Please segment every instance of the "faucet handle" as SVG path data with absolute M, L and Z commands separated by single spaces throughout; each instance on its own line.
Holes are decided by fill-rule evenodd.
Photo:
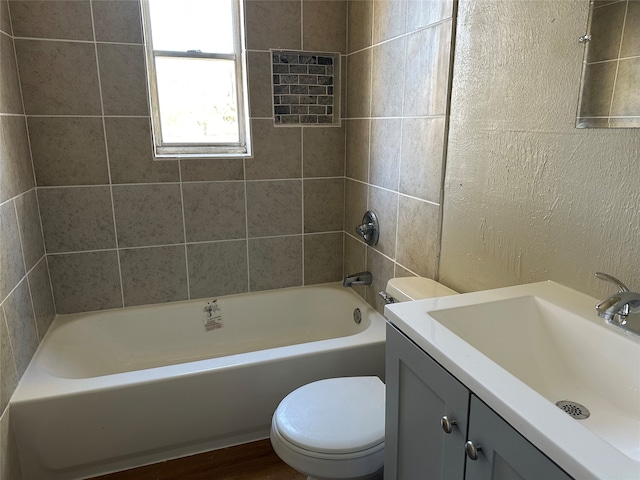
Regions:
M 596 272 L 595 275 L 598 279 L 610 282 L 619 288 L 619 293 L 628 292 L 629 290 L 627 286 L 622 282 L 616 278 L 608 274 L 601 272 Z

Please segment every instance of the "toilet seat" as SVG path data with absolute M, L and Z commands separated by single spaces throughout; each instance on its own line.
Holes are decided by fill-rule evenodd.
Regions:
M 302 386 L 285 397 L 278 407 L 274 415 L 272 425 L 273 432 L 290 448 L 301 454 L 317 458 L 353 458 L 369 455 L 384 448 L 384 423 L 385 387 L 378 377 L 348 377 L 321 380 Z

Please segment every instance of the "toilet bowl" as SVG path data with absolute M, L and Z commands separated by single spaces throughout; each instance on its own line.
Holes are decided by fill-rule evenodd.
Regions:
M 270 438 L 275 452 L 286 463 L 294 469 L 308 476 L 308 480 L 375 480 L 383 478 L 385 386 L 378 377 L 341 377 L 316 381 L 296 389 L 283 399 L 273 415 Z M 456 292 L 432 280 L 419 277 L 391 279 L 387 285 L 387 293 L 397 301 L 406 301 L 455 294 Z

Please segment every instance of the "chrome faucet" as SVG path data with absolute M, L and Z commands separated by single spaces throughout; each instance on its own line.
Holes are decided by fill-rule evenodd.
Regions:
M 354 274 L 347 274 L 343 281 L 343 287 L 351 287 L 357 285 L 372 285 L 373 277 L 371 273 L 367 271 L 361 272 Z
M 618 293 L 614 294 L 598 303 L 596 307 L 598 315 L 609 323 L 622 327 L 627 323 L 627 318 L 630 313 L 636 313 L 640 312 L 640 293 L 630 292 L 626 285 L 611 275 L 596 271 L 595 276 L 600 279 L 612 283 L 618 287 Z

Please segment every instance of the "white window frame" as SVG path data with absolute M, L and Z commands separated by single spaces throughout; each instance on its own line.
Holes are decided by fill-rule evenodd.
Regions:
M 233 20 L 234 50 L 233 54 L 208 53 L 192 50 L 186 52 L 158 50 L 153 50 L 152 30 L 149 0 L 141 0 L 149 91 L 151 110 L 154 152 L 156 158 L 178 158 L 201 157 L 209 158 L 226 157 L 251 157 L 250 124 L 249 117 L 245 39 L 244 34 L 244 22 L 242 0 L 232 0 L 233 8 Z M 160 104 L 157 85 L 155 61 L 157 56 L 178 58 L 207 59 L 223 59 L 235 61 L 236 79 L 236 93 L 239 133 L 239 142 L 231 143 L 171 143 L 163 141 L 160 117 Z

